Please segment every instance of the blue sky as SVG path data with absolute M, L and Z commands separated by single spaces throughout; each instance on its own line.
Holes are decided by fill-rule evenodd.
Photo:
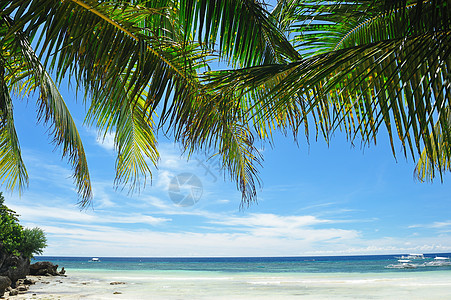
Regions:
M 396 162 L 384 136 L 380 134 L 377 146 L 361 148 L 358 144 L 354 147 L 338 132 L 329 147 L 321 140 L 316 143 L 312 137 L 309 146 L 302 136 L 298 147 L 290 138 L 276 136 L 273 147 L 266 145 L 263 150 L 264 162 L 260 172 L 263 185 L 258 192 L 258 202 L 245 209 L 240 209 L 241 196 L 233 182 L 226 180 L 213 161 L 208 161 L 205 155 L 196 155 L 189 161 L 180 154 L 179 147 L 161 135 L 159 139 L 160 160 L 158 169 L 153 169 L 153 180 L 139 193 L 129 194 L 127 189 L 114 189 L 115 151 L 110 137 L 101 142 L 95 129 L 83 126 L 84 106 L 81 100 L 76 101 L 74 92 L 62 88 L 63 95 L 73 113 L 85 146 L 94 192 L 93 206 L 81 211 L 77 205 L 78 200 L 71 177 L 71 169 L 65 160 L 61 160 L 61 152 L 49 143 L 46 126 L 36 123 L 36 110 L 34 99 L 15 102 L 15 119 L 24 158 L 30 177 L 30 185 L 21 196 L 16 192 L 11 194 L 2 187 L 7 205 L 18 212 L 23 225 L 29 227 L 38 226 L 45 230 L 49 242 L 44 255 L 91 256 L 260 256 L 337 255 L 451 252 L 451 231 L 449 174 L 444 175 L 444 185 L 439 179 L 432 183 L 419 183 L 413 176 L 414 164 L 410 159 L 406 160 L 400 151 Z M 195 206 L 181 207 L 174 204 L 169 197 L 168 188 L 172 179 L 180 173 L 194 174 L 202 184 L 202 194 Z M 181 194 L 190 190 L 182 189 Z
M 7 205 L 19 213 L 22 224 L 27 227 L 37 226 L 45 230 L 49 242 L 44 255 L 87 256 L 262 256 L 337 255 L 451 252 L 451 226 L 450 175 L 445 173 L 443 185 L 438 178 L 434 183 L 421 183 L 414 179 L 412 159 L 405 159 L 399 148 L 396 161 L 386 138 L 379 134 L 377 145 L 363 148 L 357 142 L 354 148 L 341 133 L 337 133 L 329 146 L 321 138 L 315 143 L 313 131 L 309 146 L 302 135 L 297 146 L 292 139 L 280 135 L 275 137 L 274 146 L 262 145 L 264 160 L 260 173 L 262 187 L 258 192 L 258 202 L 240 210 L 241 193 L 237 191 L 235 183 L 228 180 L 228 174 L 221 173 L 215 160 L 207 160 L 208 155 L 197 154 L 189 161 L 181 154 L 177 145 L 163 136 L 159 136 L 160 161 L 157 169 L 153 168 L 153 178 L 142 191 L 130 194 L 128 189 L 114 188 L 116 154 L 111 135 L 104 140 L 99 138 L 95 128 L 89 128 L 83 125 L 85 110 L 81 92 L 77 101 L 75 91 L 62 86 L 61 91 L 75 119 L 86 150 L 94 194 L 92 207 L 81 211 L 77 205 L 78 199 L 71 176 L 73 172 L 65 159 L 61 160 L 61 151 L 50 144 L 46 127 L 36 122 L 35 95 L 24 101 L 15 100 L 15 120 L 23 154 L 30 178 L 29 187 L 21 194 L 9 192 L 2 186 Z M 176 206 L 168 193 L 173 179 L 182 173 L 194 175 L 202 183 L 202 194 L 195 205 L 186 207 Z M 180 190 L 182 197 L 191 191 L 189 185 Z

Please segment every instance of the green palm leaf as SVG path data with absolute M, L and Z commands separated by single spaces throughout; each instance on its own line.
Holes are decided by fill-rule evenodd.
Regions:
M 23 161 L 21 156 L 21 152 L 18 139 L 14 125 L 12 101 L 9 95 L 9 91 L 4 80 L 5 74 L 5 67 L 0 63 L 0 179 L 2 179 L 2 185 L 6 180 L 8 189 L 12 189 L 17 188 L 20 192 L 24 186 L 28 185 L 28 175 Z
M 115 131 L 115 146 L 118 152 L 116 164 L 116 183 L 125 185 L 130 184 L 132 190 L 141 186 L 141 177 L 143 175 L 145 184 L 147 174 L 151 175 L 151 171 L 146 161 L 147 157 L 156 166 L 159 158 L 152 119 L 146 117 L 145 108 L 145 99 L 141 99 L 136 103 L 132 103 L 126 93 L 127 87 L 127 82 L 117 86 L 118 92 L 122 91 L 123 95 L 123 100 L 120 104 L 110 101 L 92 101 L 86 118 L 86 122 L 93 124 L 106 135 L 108 132 Z M 95 99 L 101 99 L 100 96 Z
M 426 152 L 426 149 L 424 149 L 418 161 L 415 169 L 415 173 L 419 180 L 423 181 L 428 180 L 433 181 L 437 169 L 441 175 L 444 171 L 451 171 L 451 156 L 450 152 L 451 146 L 447 144 L 450 139 L 449 136 L 451 132 L 450 127 L 450 115 L 448 111 L 448 118 L 447 123 L 443 124 L 436 124 L 434 129 L 434 133 L 438 141 L 438 145 L 433 145 L 433 149 L 434 149 L 432 157 Z M 448 129 L 442 131 L 442 127 L 443 128 Z M 433 137 L 432 140 L 436 140 Z
M 265 8 L 264 4 L 260 1 L 248 0 L 182 0 L 179 5 L 182 16 L 182 23 L 186 33 L 190 33 L 209 49 L 219 49 L 220 55 L 233 58 L 232 63 L 244 67 L 266 63 L 281 62 L 287 60 L 299 59 L 300 56 L 277 26 L 277 21 Z
M 288 63 L 249 68 L 233 71 L 224 71 L 211 74 L 211 83 L 214 88 L 234 93 L 239 97 L 246 95 L 251 99 L 247 105 L 250 114 L 259 127 L 270 128 L 275 123 L 284 128 L 290 127 L 294 132 L 312 116 L 316 126 L 327 139 L 335 129 L 340 128 L 346 131 L 351 142 L 359 134 L 365 144 L 374 141 L 383 124 L 388 133 L 394 154 L 396 154 L 394 136 L 397 135 L 405 152 L 410 150 L 411 155 L 420 154 L 423 147 L 431 160 L 438 149 L 437 133 L 449 130 L 443 127 L 440 131 L 432 131 L 435 125 L 447 124 L 447 110 L 449 106 L 450 80 L 449 76 L 451 41 L 448 1 L 403 2 L 399 3 L 366 1 L 352 2 L 346 1 L 320 2 L 284 1 L 277 11 L 285 27 L 298 32 L 293 41 L 305 56 L 304 60 Z M 280 11 L 291 12 L 291 15 L 281 16 Z
M 131 2 L 121 1 L 100 2 L 89 0 L 72 0 L 63 2 L 54 0 L 36 0 L 30 1 L 19 0 L 11 2 L 5 13 L 14 14 L 15 29 L 23 27 L 26 34 L 33 36 L 41 28 L 38 47 L 44 65 L 57 72 L 59 81 L 70 73 L 76 81 L 78 87 L 86 89 L 86 98 L 91 100 L 88 122 L 98 125 L 104 133 L 114 128 L 116 134 L 115 143 L 118 151 L 116 183 L 139 184 L 141 175 L 150 173 L 145 157 L 155 164 L 158 158 L 154 136 L 153 120 L 158 110 L 160 126 L 173 129 L 175 138 L 189 147 L 188 151 L 203 150 L 213 147 L 222 155 L 225 166 L 229 169 L 232 178 L 236 180 L 245 200 L 254 199 L 255 195 L 256 162 L 258 158 L 252 145 L 253 139 L 243 118 L 235 118 L 229 108 L 235 105 L 210 92 L 198 77 L 198 72 L 207 67 L 210 50 L 192 41 L 192 33 L 197 27 L 189 27 L 180 20 L 185 19 L 184 6 L 174 1 L 135 1 Z M 271 37 L 259 35 L 259 43 L 280 43 Z M 247 62 L 257 57 L 256 51 L 240 56 Z M 240 44 L 240 48 L 228 53 L 240 53 L 242 47 L 251 49 L 248 44 Z M 266 18 L 260 7 L 253 5 L 259 15 Z M 241 18 L 241 22 L 250 24 L 248 19 Z M 288 43 L 293 54 L 296 53 Z
M 74 177 L 82 203 L 86 203 L 92 196 L 88 169 L 83 146 L 74 122 L 56 86 L 37 58 L 26 37 L 19 31 L 15 31 L 14 35 L 5 35 L 3 50 L 7 52 L 5 59 L 8 71 L 5 75 L 6 83 L 10 90 L 15 90 L 25 93 L 30 93 L 38 89 L 40 93 L 38 100 L 39 111 L 38 118 L 46 123 L 51 123 L 52 129 L 53 142 L 63 150 L 63 157 L 66 156 L 74 168 Z M 12 28 L 12 21 L 8 18 L 4 16 L 2 24 L 6 27 Z M 13 143 L 16 139 L 15 134 L 10 129 L 9 134 Z M 21 155 L 17 145 L 18 154 Z M 11 118 L 10 123 L 13 124 Z

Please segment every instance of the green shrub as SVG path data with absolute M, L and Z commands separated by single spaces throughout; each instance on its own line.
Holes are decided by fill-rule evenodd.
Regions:
M 10 254 L 20 254 L 19 249 L 24 239 L 22 226 L 18 222 L 17 214 L 4 205 L 4 197 L 0 191 L 0 241 L 3 246 L 3 251 Z
M 37 227 L 30 229 L 26 227 L 23 231 L 24 239 L 19 250 L 24 256 L 31 258 L 35 254 L 42 254 L 43 250 L 47 245 L 46 243 L 47 241 L 45 234 L 43 230 Z
M 8 254 L 21 255 L 30 258 L 35 254 L 42 254 L 43 249 L 46 247 L 46 238 L 43 230 L 39 228 L 25 229 L 19 224 L 18 216 L 15 211 L 8 208 L 4 203 L 4 197 L 0 191 L 0 243 L 1 245 L 0 250 Z

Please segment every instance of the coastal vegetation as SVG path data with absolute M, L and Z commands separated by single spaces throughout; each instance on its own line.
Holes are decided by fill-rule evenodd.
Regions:
M 0 191 L 0 257 L 7 255 L 21 256 L 27 259 L 32 258 L 34 254 L 42 254 L 43 249 L 47 246 L 45 234 L 42 229 L 36 227 L 31 229 L 22 227 L 19 223 L 18 216 L 15 211 L 8 208 L 4 203 L 4 197 Z M 1 263 L 4 263 L 2 259 Z
M 113 131 L 117 153 L 115 184 L 140 189 L 151 174 L 149 163 L 157 165 L 159 156 L 156 137 L 158 132 L 167 133 L 182 145 L 188 155 L 196 151 L 214 152 L 220 157 L 223 166 L 242 194 L 243 203 L 248 204 L 255 200 L 259 183 L 258 171 L 263 159 L 257 144 L 270 142 L 275 131 L 292 135 L 296 141 L 303 132 L 308 140 L 312 131 L 329 142 L 336 130 L 343 130 L 352 144 L 359 140 L 364 146 L 374 143 L 381 134 L 388 136 L 395 157 L 400 148 L 404 156 L 411 156 L 417 163 L 416 174 L 422 181 L 451 170 L 450 100 L 451 40 L 450 2 L 446 0 L 322 1 L 278 0 L 271 11 L 264 2 L 252 0 L 117 0 L 107 1 L 85 0 L 5 0 L 0 3 L 0 177 L 9 189 L 26 187 L 28 178 L 14 124 L 13 100 L 37 93 L 38 119 L 48 126 L 51 139 L 73 166 L 74 179 L 82 206 L 89 203 L 92 193 L 88 168 L 82 142 L 68 109 L 58 90 L 58 84 L 69 81 L 84 91 L 87 109 L 86 124 L 94 126 L 104 135 Z M 222 70 L 216 70 L 219 61 Z
M 2 297 L 6 289 L 11 288 L 16 288 L 19 279 L 24 279 L 30 272 L 30 260 L 34 254 L 42 254 L 43 249 L 47 246 L 45 234 L 42 229 L 36 227 L 32 229 L 24 228 L 19 224 L 18 216 L 15 211 L 8 208 L 4 203 L 4 197 L 0 191 L 0 297 Z M 11 292 L 10 295 L 17 295 L 17 293 Z

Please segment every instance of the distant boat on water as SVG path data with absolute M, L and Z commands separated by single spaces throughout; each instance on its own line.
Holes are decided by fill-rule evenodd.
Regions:
M 425 258 L 424 254 L 419 254 L 411 253 L 413 254 L 409 254 L 405 256 L 404 255 L 400 257 L 396 257 L 396 258 L 404 260 L 407 259 L 407 260 L 418 259 L 425 259 Z
M 100 262 L 100 259 L 96 257 L 93 257 L 93 259 L 92 257 L 90 261 L 93 262 Z
M 418 264 L 414 264 L 408 259 L 399 259 L 398 262 L 398 264 L 391 264 L 386 266 L 385 268 L 396 269 L 413 269 L 418 267 L 419 266 Z
M 423 265 L 428 266 L 439 266 L 437 267 L 444 266 L 450 266 L 451 264 L 449 257 L 442 257 L 436 256 L 433 261 L 427 262 Z
M 398 257 L 398 264 L 391 264 L 386 266 L 385 268 L 400 269 L 413 269 L 419 267 L 436 267 L 451 266 L 451 262 L 449 257 L 444 257 L 436 256 L 432 261 L 430 257 L 426 257 L 422 254 L 408 254 L 410 255 Z M 430 260 L 420 264 L 416 264 L 411 260 L 422 260 L 420 259 Z

